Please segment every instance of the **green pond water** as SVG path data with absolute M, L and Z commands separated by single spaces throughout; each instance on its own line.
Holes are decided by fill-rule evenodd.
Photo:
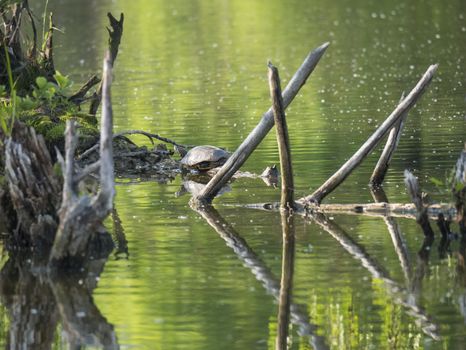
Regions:
M 451 196 L 433 185 L 429 177 L 444 178 L 453 167 L 465 141 L 466 95 L 466 4 L 465 0 L 433 1 L 291 0 L 287 1 L 205 0 L 112 0 L 51 0 L 49 6 L 62 33 L 56 33 L 56 67 L 79 84 L 101 69 L 101 60 L 107 44 L 107 12 L 125 14 L 124 34 L 115 66 L 113 92 L 115 130 L 140 129 L 163 135 L 184 144 L 213 144 L 234 151 L 270 106 L 266 64 L 269 59 L 278 67 L 284 86 L 310 50 L 328 41 L 332 44 L 287 112 L 297 197 L 311 193 L 348 159 L 395 107 L 402 92 L 410 90 L 432 62 L 440 65 L 432 84 L 410 114 L 383 188 L 391 202 L 409 202 L 403 183 L 403 169 L 411 169 L 434 201 L 449 202 Z M 176 196 L 183 181 L 179 177 L 168 183 L 118 179 L 115 208 L 122 225 L 108 219 L 110 232 L 125 230 L 128 254 L 111 254 L 93 294 L 93 301 L 108 324 L 113 325 L 118 344 L 122 349 L 275 349 L 282 254 L 282 227 L 280 213 L 242 208 L 238 205 L 279 200 L 280 191 L 256 179 L 239 179 L 231 184 L 231 191 L 214 200 L 217 213 L 209 213 L 212 225 L 189 206 L 189 195 Z M 439 252 L 440 232 L 433 221 L 436 238 L 432 245 L 422 250 L 424 235 L 413 219 L 331 214 L 324 226 L 298 216 L 294 220 L 295 235 L 291 325 L 288 341 L 289 349 L 466 349 L 466 271 L 464 260 L 466 242 L 453 241 L 446 253 Z M 380 147 L 324 202 L 329 203 L 364 203 L 373 201 L 367 182 L 380 153 Z M 266 166 L 279 163 L 274 129 L 242 168 L 259 174 Z M 0 342 L 9 348 L 14 318 L 3 308 Z M 70 342 L 59 322 L 53 348 L 68 348 Z M 401 252 L 388 227 L 397 227 L 407 250 Z M 42 14 L 43 4 L 36 3 L 36 14 Z

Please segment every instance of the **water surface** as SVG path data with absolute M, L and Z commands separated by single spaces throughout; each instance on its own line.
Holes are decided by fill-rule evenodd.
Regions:
M 453 166 L 463 146 L 465 132 L 466 36 L 466 3 L 462 1 L 296 1 L 193 1 L 53 0 L 49 5 L 63 34 L 57 33 L 56 66 L 79 84 L 99 69 L 106 46 L 106 11 L 125 14 L 124 35 L 116 64 L 113 92 L 116 130 L 141 129 L 160 134 L 185 144 L 213 144 L 234 150 L 270 106 L 265 64 L 269 59 L 279 68 L 284 86 L 310 50 L 328 40 L 332 44 L 287 113 L 291 142 L 297 196 L 304 196 L 316 188 L 344 162 L 396 106 L 402 91 L 410 90 L 431 63 L 439 63 L 439 70 L 427 92 L 410 113 L 384 187 L 391 202 L 408 202 L 402 179 L 403 169 L 412 169 L 423 186 L 436 201 L 450 201 L 449 194 L 434 187 L 429 177 L 443 178 Z M 278 306 L 276 299 L 281 270 L 282 236 L 280 214 L 231 206 L 277 200 L 280 192 L 256 180 L 236 180 L 230 192 L 215 200 L 219 215 L 240 239 L 236 248 L 210 225 L 188 205 L 189 196 L 174 196 L 181 186 L 181 178 L 166 184 L 119 180 L 115 206 L 126 236 L 129 254 L 114 255 L 106 265 L 94 294 L 94 301 L 109 323 L 113 324 L 120 348 L 175 349 L 273 349 L 276 343 Z M 424 236 L 413 219 L 395 219 L 407 246 L 408 265 L 401 263 L 383 218 L 335 215 L 330 218 L 333 235 L 317 223 L 295 218 L 296 238 L 293 301 L 300 315 L 308 317 L 311 332 L 303 335 L 303 325 L 298 322 L 290 327 L 290 349 L 309 349 L 324 344 L 327 348 L 462 349 L 466 340 L 466 279 L 458 240 L 452 243 L 449 254 L 438 253 L 439 235 L 430 249 L 419 254 Z M 372 202 L 367 183 L 379 153 L 375 153 L 325 201 L 337 203 Z M 278 162 L 278 152 L 273 131 L 244 165 L 244 170 L 259 173 L 267 166 Z M 8 343 L 8 321 L 6 315 L 0 342 Z M 55 348 L 61 348 L 67 341 L 58 337 Z

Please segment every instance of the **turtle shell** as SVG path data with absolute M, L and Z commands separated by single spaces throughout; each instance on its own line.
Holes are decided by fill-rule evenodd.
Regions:
M 200 146 L 197 146 L 188 151 L 188 152 L 181 160 L 181 162 L 184 166 L 204 171 L 223 165 L 228 158 L 230 154 L 226 151 L 217 147 L 208 145 L 204 145 Z

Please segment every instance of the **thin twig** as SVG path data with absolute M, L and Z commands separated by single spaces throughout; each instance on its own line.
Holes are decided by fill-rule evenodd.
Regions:
M 384 179 L 389 167 L 391 160 L 400 140 L 405 121 L 409 113 L 405 112 L 398 121 L 392 129 L 391 129 L 384 148 L 380 157 L 375 167 L 369 182 L 372 187 L 378 187 L 382 185 Z M 405 95 L 403 91 L 399 102 L 400 104 L 405 97 Z
M 153 139 L 155 139 L 159 140 L 163 142 L 169 143 L 179 147 L 189 147 L 185 145 L 182 145 L 170 139 L 161 136 L 157 134 L 147 132 L 140 130 L 127 130 L 129 131 L 124 131 L 116 133 L 113 135 L 113 139 L 118 138 L 120 138 L 125 135 L 134 135 L 138 134 L 143 135 L 147 137 L 151 140 L 152 144 L 154 144 Z M 93 152 L 97 150 L 99 146 L 99 144 L 95 144 L 77 157 L 77 161 L 83 159 Z

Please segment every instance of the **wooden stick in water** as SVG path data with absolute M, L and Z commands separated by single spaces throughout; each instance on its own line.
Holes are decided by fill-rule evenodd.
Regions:
M 372 187 L 380 187 L 382 184 L 389 167 L 391 160 L 400 140 L 405 121 L 407 118 L 408 113 L 405 112 L 400 119 L 391 130 L 388 137 L 383 151 L 374 169 L 373 173 L 369 182 Z M 401 103 L 405 97 L 404 91 L 401 97 L 399 103 Z
M 290 145 L 285 113 L 283 103 L 278 69 L 269 62 L 268 67 L 268 76 L 270 91 L 272 102 L 272 107 L 276 130 L 278 149 L 279 149 L 281 177 L 281 209 L 294 209 L 294 190 L 292 166 L 290 150 Z
M 350 174 L 366 157 L 374 149 L 384 136 L 403 116 L 417 101 L 431 81 L 438 65 L 431 65 L 417 84 L 411 91 L 407 97 L 402 101 L 390 115 L 348 161 L 343 164 L 338 171 L 334 173 L 331 177 L 312 194 L 302 198 L 299 201 L 305 204 L 312 203 L 321 203 L 322 200 L 342 183 Z
M 193 197 L 193 202 L 199 205 L 210 203 L 223 186 L 229 181 L 234 174 L 244 163 L 265 137 L 274 124 L 272 109 L 270 108 L 263 116 L 259 123 L 251 132 L 243 142 L 230 157 L 220 170 L 210 181 L 201 193 L 197 197 Z M 283 99 L 285 109 L 292 101 L 313 71 L 317 64 L 329 45 L 329 43 L 325 43 L 309 54 L 301 66 L 290 81 L 283 92 Z

